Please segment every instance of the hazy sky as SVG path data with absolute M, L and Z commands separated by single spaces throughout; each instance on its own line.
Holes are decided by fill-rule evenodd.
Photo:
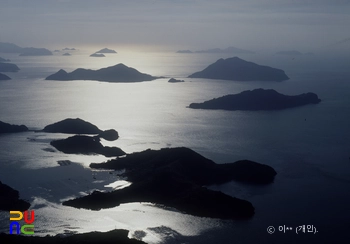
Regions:
M 58 48 L 66 46 L 73 47 L 79 45 L 144 45 L 152 48 L 167 47 L 177 49 L 199 49 L 217 47 L 223 48 L 230 46 L 254 50 L 266 48 L 273 48 L 277 50 L 295 49 L 304 51 L 329 45 L 350 38 L 350 0 L 128 0 L 124 1 L 118 0 L 0 0 L 0 42 L 12 42 L 21 46 L 26 46 Z

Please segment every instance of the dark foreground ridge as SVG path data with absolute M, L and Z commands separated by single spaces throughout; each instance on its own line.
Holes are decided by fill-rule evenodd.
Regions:
M 10 80 L 12 79 L 8 76 L 4 74 L 0 73 L 0 80 Z
M 309 104 L 316 104 L 321 101 L 316 94 L 312 93 L 306 93 L 298 95 L 292 96 L 281 94 L 271 89 L 266 90 L 262 89 L 257 89 L 250 91 L 244 91 L 238 94 L 232 94 L 206 101 L 202 103 L 191 103 L 188 108 L 199 109 L 211 109 L 234 110 L 278 110 L 301 106 Z
M 42 237 L 32 236 L 16 235 L 12 235 L 1 233 L 0 236 L 0 240 L 4 243 L 11 243 L 18 244 L 16 243 L 39 244 L 45 244 L 49 243 L 56 244 L 63 244 L 70 243 L 74 244 L 97 243 L 105 244 L 109 243 L 118 244 L 146 244 L 145 242 L 134 239 L 128 239 L 128 230 L 117 229 L 107 232 L 93 232 L 81 234 L 76 234 L 69 236 L 64 237 L 60 236 L 48 236 Z
M 103 155 L 107 157 L 112 157 L 121 156 L 126 154 L 124 151 L 117 147 L 104 147 L 100 142 L 99 137 L 93 137 L 82 135 L 77 135 L 65 139 L 55 140 L 49 143 L 58 150 L 68 154 L 99 154 Z
M 113 141 L 119 138 L 118 132 L 113 129 L 103 131 L 101 130 L 96 126 L 90 123 L 79 118 L 74 119 L 70 118 L 67 118 L 67 119 L 48 125 L 43 129 L 44 132 L 57 133 L 78 134 L 86 134 L 97 135 L 102 138 L 109 141 Z
M 12 133 L 28 131 L 28 128 L 24 125 L 13 125 L 0 121 L 0 133 Z
M 30 206 L 31 205 L 27 202 L 23 200 L 19 199 L 19 192 L 5 184 L 3 184 L 0 180 L 0 210 L 4 211 L 8 211 L 15 210 L 23 211 L 27 210 Z M 1 237 L 0 240 L 2 240 Z
M 126 170 L 124 175 L 132 182 L 131 186 L 118 190 L 106 193 L 96 191 L 87 196 L 64 202 L 64 205 L 80 208 L 84 208 L 96 210 L 117 206 L 123 203 L 136 202 L 150 202 L 175 208 L 185 213 L 203 217 L 209 217 L 227 219 L 243 219 L 252 217 L 254 214 L 254 208 L 250 202 L 229 196 L 221 192 L 210 190 L 202 185 L 220 184 L 234 180 L 257 184 L 264 184 L 272 182 L 276 173 L 270 166 L 260 164 L 247 160 L 234 163 L 219 165 L 210 160 L 187 148 L 165 148 L 160 150 L 147 150 L 142 152 L 130 154 L 125 157 L 116 159 L 100 164 L 91 164 L 90 167 L 94 168 L 105 169 Z
M 237 57 L 225 59 L 220 59 L 203 70 L 195 73 L 187 77 L 195 78 L 218 79 L 224 80 L 243 81 L 281 81 L 289 79 L 283 70 L 257 64 L 243 60 Z
M 113 82 L 135 82 L 150 81 L 161 77 L 155 77 L 147 74 L 141 73 L 135 69 L 128 67 L 123 64 L 117 64 L 117 65 L 97 70 L 84 69 L 80 68 L 73 71 L 74 72 L 68 73 L 61 69 L 56 73 L 47 77 L 46 80 L 60 80 L 64 81 L 73 80 L 91 80 Z

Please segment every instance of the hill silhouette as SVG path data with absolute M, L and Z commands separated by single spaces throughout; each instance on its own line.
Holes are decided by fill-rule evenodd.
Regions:
M 0 42 L 0 53 L 19 53 L 21 57 L 22 56 L 43 56 L 52 55 L 52 52 L 47 49 L 43 48 L 26 47 L 24 48 L 18 46 L 12 43 L 8 43 Z
M 84 69 L 80 68 L 73 71 L 74 72 L 68 73 L 61 69 L 56 73 L 47 77 L 46 80 L 91 80 L 113 82 L 133 82 L 150 81 L 161 77 L 155 77 L 147 74 L 141 73 L 135 69 L 127 66 L 123 64 L 117 64 L 117 65 L 97 70 Z
M 267 90 L 261 89 L 256 89 L 251 91 L 244 91 L 238 94 L 227 95 L 225 96 L 206 101 L 202 103 L 193 103 L 189 105 L 189 108 L 198 109 L 211 109 L 234 110 L 277 110 L 284 109 L 301 106 L 309 104 L 316 104 L 321 101 L 315 93 L 309 93 L 292 96 L 284 95 L 277 92 L 271 89 Z
M 243 81 L 251 81 L 255 80 L 260 81 L 281 81 L 289 79 L 283 70 L 257 64 L 243 60 L 237 57 L 232 57 L 234 58 L 220 59 L 203 70 L 195 73 L 187 77 L 194 78 L 219 79 L 226 80 Z
M 94 53 L 118 53 L 116 51 L 111 49 L 105 48 L 102 49 Z

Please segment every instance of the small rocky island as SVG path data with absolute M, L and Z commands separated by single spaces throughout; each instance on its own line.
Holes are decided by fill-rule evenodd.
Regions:
M 71 56 L 71 54 L 69 53 L 66 53 L 62 54 L 62 56 Z
M 195 73 L 187 77 L 192 78 L 219 79 L 223 80 L 244 81 L 283 81 L 289 79 L 283 70 L 257 64 L 243 60 L 237 57 L 232 57 L 234 58 L 220 59 L 203 70 Z
M 13 125 L 0 121 L 0 133 L 10 133 L 23 132 L 28 131 L 28 128 L 24 125 Z
M 118 190 L 106 193 L 95 191 L 90 195 L 64 202 L 63 205 L 81 208 L 96 210 L 118 206 L 123 203 L 138 202 L 150 202 L 171 207 L 188 214 L 204 217 L 209 217 L 227 219 L 245 219 L 254 216 L 254 208 L 250 202 L 229 196 L 221 192 L 210 190 L 203 185 L 219 184 L 235 180 L 253 184 L 267 184 L 273 182 L 276 173 L 274 169 L 269 166 L 245 160 L 227 164 L 217 164 L 210 160 L 187 148 L 165 148 L 160 150 L 148 150 L 137 153 L 129 154 L 125 157 L 119 158 L 100 164 L 90 164 L 91 168 L 120 170 L 125 169 L 124 175 L 128 180 L 132 182 L 131 186 Z
M 176 78 L 172 78 L 168 80 L 169 83 L 173 83 L 186 82 L 184 80 L 174 79 Z
M 55 140 L 49 143 L 58 150 L 63 152 L 67 154 L 83 154 L 87 155 L 94 154 L 99 154 L 103 155 L 107 157 L 113 157 L 122 156 L 126 154 L 124 151 L 117 147 L 104 147 L 100 142 L 99 136 L 93 137 L 82 135 L 74 135 L 76 136 L 69 137 L 65 139 Z
M 312 93 L 306 93 L 298 95 L 292 96 L 281 94 L 274 90 L 270 89 L 266 90 L 262 89 L 257 89 L 250 91 L 244 91 L 238 94 L 232 94 L 206 101 L 202 103 L 191 103 L 188 108 L 199 109 L 211 109 L 234 110 L 278 110 L 301 106 L 309 104 L 316 104 L 321 101 L 316 94 Z
M 103 131 L 96 126 L 88 122 L 78 118 L 76 119 L 69 118 L 46 126 L 42 131 L 52 133 L 80 134 L 65 139 L 55 140 L 49 143 L 58 150 L 68 154 L 101 154 L 107 157 L 112 157 L 125 155 L 125 152 L 119 148 L 115 147 L 104 147 L 100 142 L 100 138 L 102 138 L 109 141 L 113 141 L 119 138 L 118 132 L 113 129 Z M 92 137 L 85 135 L 96 135 Z
M 105 48 L 102 49 L 94 53 L 118 53 L 116 51 L 111 49 Z
M 10 80 L 12 79 L 8 76 L 4 74 L 0 73 L 0 80 L 2 81 L 6 80 Z
M 74 72 L 68 73 L 61 69 L 56 73 L 47 77 L 46 80 L 59 80 L 63 81 L 74 80 L 91 80 L 111 82 L 136 82 L 149 81 L 160 78 L 162 77 L 156 77 L 140 72 L 135 69 L 120 63 L 114 66 L 109 67 L 96 70 L 84 69 L 80 68 L 73 71 Z
M 8 211 L 15 210 L 23 211 L 27 210 L 30 206 L 31 205 L 27 202 L 23 200 L 19 199 L 19 192 L 8 186 L 9 185 L 3 184 L 0 180 L 0 210 L 4 211 Z
M 94 53 L 89 56 L 91 57 L 105 57 L 105 55 L 101 53 Z
M 74 119 L 70 118 L 68 118 L 63 120 L 46 126 L 43 130 L 45 132 L 54 133 L 77 134 L 84 134 L 97 135 L 102 138 L 106 140 L 111 141 L 117 140 L 119 136 L 117 131 L 113 129 L 107 130 L 104 131 L 98 128 L 97 126 L 90 123 L 79 118 Z

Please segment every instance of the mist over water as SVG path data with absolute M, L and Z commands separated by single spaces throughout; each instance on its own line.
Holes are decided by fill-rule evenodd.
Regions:
M 274 183 L 266 186 L 249 186 L 231 182 L 223 185 L 210 187 L 228 194 L 251 201 L 256 209 L 254 217 L 248 221 L 226 221 L 188 216 L 168 209 L 160 209 L 149 203 L 135 203 L 96 212 L 65 207 L 59 204 L 64 200 L 91 192 L 95 189 L 110 190 L 106 185 L 121 179 L 119 172 L 91 171 L 88 164 L 107 161 L 105 156 L 66 155 L 53 149 L 48 143 L 53 139 L 69 137 L 68 135 L 27 132 L 18 134 L 0 135 L 0 180 L 18 190 L 23 198 L 29 200 L 36 212 L 35 232 L 41 235 L 69 232 L 105 231 L 117 228 L 129 229 L 132 233 L 138 230 L 147 232 L 144 241 L 152 243 L 174 243 L 178 241 L 194 243 L 256 243 L 261 241 L 287 243 L 307 243 L 326 240 L 340 241 L 346 236 L 346 228 L 349 224 L 350 156 L 350 113 L 350 71 L 349 58 L 320 55 L 293 57 L 264 54 L 238 55 L 243 59 L 285 70 L 290 80 L 282 82 L 242 82 L 185 78 L 192 73 L 201 70 L 218 59 L 233 56 L 218 54 L 195 54 L 124 52 L 118 50 L 118 54 L 100 58 L 88 57 L 93 52 L 77 51 L 69 57 L 55 55 L 51 57 L 22 57 L 0 54 L 19 66 L 21 70 L 17 73 L 7 73 L 13 80 L 0 82 L 0 120 L 13 124 L 24 124 L 33 129 L 40 129 L 49 124 L 68 118 L 81 118 L 96 125 L 103 130 L 114 128 L 119 132 L 120 138 L 113 142 L 101 141 L 105 145 L 119 147 L 128 153 L 144 150 L 183 146 L 188 147 L 218 163 L 232 162 L 242 159 L 249 159 L 274 167 L 278 173 Z M 186 107 L 193 102 L 202 102 L 206 100 L 255 88 L 273 89 L 284 94 L 293 95 L 314 91 L 321 99 L 322 103 L 280 111 L 227 111 L 193 110 Z M 97 69 L 117 64 L 121 63 L 151 75 L 169 77 L 148 82 L 136 83 L 112 83 L 92 81 L 45 81 L 46 77 L 62 68 L 69 72 L 77 68 Z M 283 225 L 294 227 L 304 225 L 315 225 L 319 233 L 299 236 L 294 233 L 276 233 L 270 236 L 266 231 L 267 227 Z M 0 212 L 0 230 L 8 232 L 8 212 Z M 170 77 L 185 79 L 184 83 L 171 84 L 167 82 Z M 57 161 L 68 160 L 74 163 L 60 166 Z

